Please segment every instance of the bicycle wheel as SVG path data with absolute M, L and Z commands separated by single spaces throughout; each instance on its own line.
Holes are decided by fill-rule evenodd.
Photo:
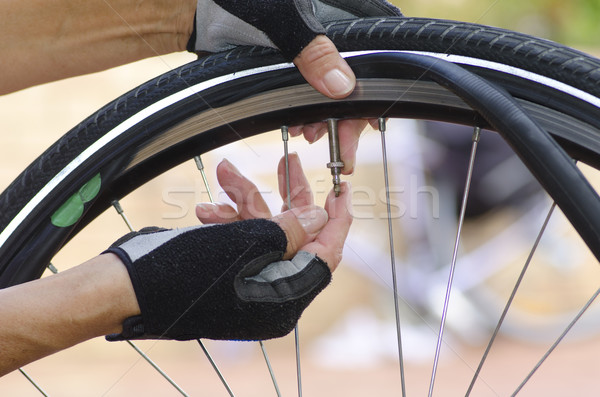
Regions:
M 387 18 L 336 22 L 327 26 L 328 34 L 345 54 L 358 76 L 358 90 L 343 101 L 332 101 L 314 92 L 290 64 L 285 63 L 275 51 L 257 48 L 243 48 L 201 59 L 149 82 L 118 99 L 84 121 L 45 152 L 0 196 L 0 286 L 5 287 L 39 277 L 61 247 L 115 201 L 162 172 L 192 157 L 232 142 L 286 125 L 294 125 L 333 118 L 388 117 L 430 119 L 495 129 L 507 140 L 557 202 L 592 251 L 598 257 L 600 229 L 600 201 L 586 179 L 575 167 L 571 158 L 598 168 L 600 120 L 597 116 L 600 103 L 600 62 L 584 54 L 550 42 L 499 29 L 463 23 L 414 18 Z M 509 120 L 513 112 L 501 114 L 494 107 L 503 101 L 514 102 L 529 116 Z M 484 95 L 477 96 L 476 90 L 483 90 Z

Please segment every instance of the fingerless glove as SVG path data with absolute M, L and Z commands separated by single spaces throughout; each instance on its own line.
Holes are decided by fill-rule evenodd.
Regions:
M 294 328 L 303 311 L 318 294 L 331 281 L 331 273 L 326 264 L 314 254 L 300 252 L 290 261 L 281 260 L 288 244 L 284 231 L 273 221 L 256 219 L 232 223 L 172 230 L 168 229 L 148 228 L 127 235 L 117 241 L 106 251 L 116 254 L 126 266 L 142 313 L 125 320 L 122 333 L 106 336 L 109 341 L 136 339 L 167 339 L 186 340 L 202 338 L 236 340 L 261 340 L 284 336 Z
M 316 36 L 325 32 L 322 24 L 329 21 L 362 17 L 389 16 L 402 16 L 400 10 L 384 0 L 198 0 L 194 31 L 187 46 L 189 51 L 200 51 L 217 52 L 227 50 L 239 45 L 252 45 L 278 48 L 288 60 L 294 59 Z

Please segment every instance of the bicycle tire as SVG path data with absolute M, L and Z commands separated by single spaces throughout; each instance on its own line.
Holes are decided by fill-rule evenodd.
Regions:
M 0 245 L 0 288 L 39 277 L 51 258 L 64 242 L 117 199 L 159 173 L 194 155 L 240 138 L 238 130 L 249 136 L 283 123 L 288 124 L 315 121 L 329 117 L 351 117 L 359 104 L 364 116 L 373 117 L 385 116 L 420 117 L 470 124 L 475 120 L 484 127 L 489 127 L 479 116 L 451 95 L 444 94 L 437 84 L 406 72 L 359 61 L 354 64 L 362 91 L 344 101 L 330 101 L 307 89 L 300 75 L 273 50 L 253 47 L 238 49 L 204 58 L 159 77 L 122 96 L 82 122 L 46 151 L 13 182 L 0 197 Z M 415 18 L 382 18 L 335 22 L 327 26 L 328 34 L 353 63 L 352 55 L 390 51 L 415 52 L 449 60 L 501 87 L 515 97 L 557 140 L 573 158 L 598 167 L 600 121 L 596 116 L 600 102 L 600 61 L 578 51 L 544 40 L 501 29 L 465 23 Z M 293 113 L 279 104 L 274 111 L 240 116 L 225 121 L 225 112 L 249 103 L 258 95 L 276 92 L 298 86 L 292 96 L 311 105 L 297 104 Z M 102 170 L 101 187 L 75 223 L 66 227 L 53 225 L 51 218 L 76 192 Z M 178 133 L 207 109 L 219 109 L 216 124 L 163 148 L 159 146 L 168 131 Z M 396 80 L 396 89 L 405 89 L 418 84 L 431 92 L 401 103 L 387 84 Z M 381 90 L 389 96 L 382 99 L 375 95 L 365 99 L 362 94 L 374 94 L 368 90 Z M 157 113 L 151 110 L 175 98 L 179 98 Z M 235 128 L 250 117 L 254 124 L 243 129 Z M 110 140 L 116 129 L 125 128 L 123 123 L 133 123 Z
M 330 101 L 310 89 L 291 65 L 285 63 L 275 51 L 261 48 L 242 48 L 204 58 L 152 80 L 111 103 L 70 131 L 21 174 L 0 197 L 0 243 L 0 288 L 38 278 L 54 254 L 67 241 L 116 200 L 163 171 L 202 152 L 241 138 L 239 131 L 247 137 L 284 124 L 318 121 L 328 117 L 346 118 L 357 114 L 370 117 L 391 116 L 428 118 L 490 127 L 483 117 L 437 83 L 399 64 L 380 62 L 389 53 L 413 53 L 451 61 L 480 76 L 511 95 L 574 158 L 600 169 L 600 120 L 595 116 L 600 106 L 600 61 L 557 44 L 504 30 L 456 22 L 411 18 L 385 18 L 331 23 L 326 29 L 355 69 L 360 82 L 357 93 L 344 101 Z M 68 225 L 56 226 L 51 217 L 73 197 L 81 201 L 81 213 Z M 577 192 L 582 182 L 561 179 L 560 183 Z M 398 90 L 405 94 L 398 103 Z M 191 89 L 200 86 L 202 91 Z

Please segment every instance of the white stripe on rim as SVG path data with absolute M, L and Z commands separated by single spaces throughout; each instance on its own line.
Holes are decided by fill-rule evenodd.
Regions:
M 202 91 L 221 84 L 241 78 L 267 72 L 293 67 L 293 64 L 288 63 L 280 64 L 243 71 L 212 79 L 184 89 L 147 107 L 129 118 L 108 132 L 85 150 L 73 160 L 44 186 L 23 208 L 7 226 L 0 235 L 0 246 L 4 245 L 10 236 L 16 229 L 21 222 L 28 217 L 31 212 L 38 206 L 45 196 L 53 190 L 69 175 L 103 147 L 119 137 L 129 129 L 151 116 L 178 102 L 194 95 L 199 95 Z
M 4 245 L 10 236 L 16 229 L 42 201 L 44 197 L 54 189 L 70 174 L 93 155 L 97 151 L 123 134 L 129 129 L 145 119 L 182 100 L 194 95 L 198 95 L 204 90 L 238 79 L 267 72 L 294 67 L 290 62 L 238 72 L 212 79 L 184 89 L 147 107 L 120 124 L 107 133 L 78 156 L 45 185 L 23 208 L 0 234 L 0 246 Z M 545 85 L 589 103 L 600 108 L 600 99 L 583 91 L 560 82 L 522 69 L 494 62 L 457 55 L 412 51 L 395 51 L 381 50 L 379 51 L 364 51 L 348 52 L 341 54 L 346 58 L 354 57 L 378 53 L 406 53 L 429 56 L 454 63 L 479 67 L 501 72 Z

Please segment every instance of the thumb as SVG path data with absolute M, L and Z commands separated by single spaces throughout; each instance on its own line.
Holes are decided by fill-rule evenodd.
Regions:
M 313 241 L 317 235 L 326 224 L 328 220 L 328 215 L 324 208 L 312 205 L 299 207 L 282 213 L 272 218 L 272 221 L 276 222 L 282 229 L 285 233 L 288 241 L 287 248 L 283 259 L 289 259 L 293 257 L 301 247 Z
M 338 99 L 346 97 L 354 90 L 356 82 L 356 78 L 352 70 L 346 62 L 340 55 L 332 41 L 324 35 L 319 35 L 305 47 L 299 55 L 294 60 L 295 64 L 308 83 L 321 93 L 333 99 Z

